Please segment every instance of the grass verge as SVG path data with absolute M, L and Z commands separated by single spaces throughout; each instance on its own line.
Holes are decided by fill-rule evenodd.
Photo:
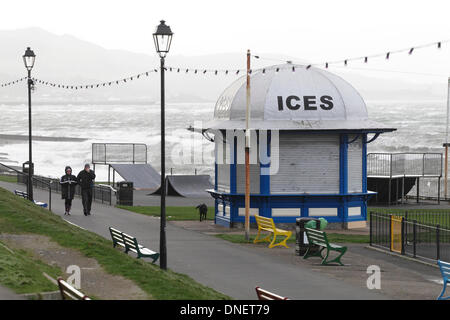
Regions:
M 111 242 L 94 233 L 80 229 L 69 224 L 59 217 L 15 195 L 0 187 L 0 233 L 21 234 L 27 233 L 45 235 L 55 242 L 62 246 L 78 250 L 86 256 L 96 259 L 106 272 L 116 275 L 120 275 L 133 281 L 155 299 L 191 299 L 195 300 L 210 299 L 229 299 L 229 297 L 196 282 L 188 276 L 170 271 L 162 271 L 158 266 L 125 254 L 119 250 L 112 248 Z
M 329 241 L 333 243 L 369 243 L 369 235 L 355 235 L 332 233 L 327 232 L 327 236 Z M 245 240 L 245 236 L 242 234 L 228 234 L 220 234 L 214 235 L 221 239 L 235 243 L 249 243 Z M 290 244 L 295 244 L 295 234 L 286 242 Z M 251 244 L 257 235 L 250 235 L 250 242 Z M 267 246 L 268 242 L 262 242 L 257 244 L 259 244 Z M 283 237 L 276 238 L 282 240 Z
M 171 206 L 166 207 L 166 212 L 167 220 L 170 221 L 193 220 L 199 220 L 199 215 L 198 211 L 195 207 L 185 206 L 177 207 Z M 151 216 L 160 217 L 160 206 L 125 206 L 119 205 L 116 207 L 137 213 L 146 215 Z M 212 220 L 213 211 L 208 213 L 207 220 Z
M 17 175 L 0 175 L 0 181 L 12 183 L 17 183 Z
M 57 286 L 50 282 L 43 274 L 43 271 L 54 278 L 61 274 L 61 270 L 56 267 L 52 267 L 45 264 L 40 261 L 33 258 L 29 253 L 22 250 L 12 252 L 8 250 L 0 243 L 0 284 L 9 288 L 20 294 L 25 293 L 31 293 L 46 292 L 58 290 Z

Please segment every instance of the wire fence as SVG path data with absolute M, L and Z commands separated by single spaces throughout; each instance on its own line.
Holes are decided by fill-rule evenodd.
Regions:
M 407 211 L 393 214 L 382 212 L 370 212 L 369 216 L 370 222 L 370 245 L 415 258 L 424 260 L 433 261 L 441 260 L 446 261 L 450 261 L 450 212 L 405 212 Z

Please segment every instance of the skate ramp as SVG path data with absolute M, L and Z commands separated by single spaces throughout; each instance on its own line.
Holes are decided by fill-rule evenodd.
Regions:
M 210 175 L 170 175 L 172 176 L 167 176 L 166 195 L 173 196 L 180 196 L 190 198 L 203 198 L 210 197 L 210 194 L 206 190 L 214 187 L 210 180 Z M 159 187 L 153 194 L 161 194 L 161 189 Z
M 161 179 L 160 174 L 149 164 L 111 164 L 111 166 L 124 180 L 129 182 L 133 182 L 135 189 L 143 189 L 154 190 L 159 188 Z

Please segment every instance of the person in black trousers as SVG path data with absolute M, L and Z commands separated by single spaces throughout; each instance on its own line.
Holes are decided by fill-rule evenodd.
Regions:
M 70 215 L 71 205 L 72 207 L 72 201 L 74 197 L 75 192 L 75 188 L 77 184 L 77 178 L 73 175 L 72 174 L 72 169 L 70 166 L 66 166 L 65 169 L 65 175 L 62 176 L 60 180 L 61 187 L 61 191 L 62 199 L 65 199 L 65 215 Z
M 89 164 L 85 164 L 84 169 L 78 174 L 77 178 L 81 189 L 82 201 L 84 211 L 84 215 L 86 216 L 91 214 L 92 194 L 93 190 L 94 182 L 96 176 L 93 170 L 91 170 Z

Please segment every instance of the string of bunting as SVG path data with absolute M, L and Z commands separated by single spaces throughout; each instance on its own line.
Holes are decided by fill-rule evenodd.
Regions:
M 247 70 L 245 69 L 200 69 L 196 68 L 174 67 L 166 67 L 165 70 L 170 72 L 177 73 L 187 74 L 202 75 L 217 75 L 221 74 L 226 75 L 236 75 L 245 74 Z M 249 72 L 251 75 L 252 71 L 250 68 Z
M 319 63 L 313 63 L 305 66 L 307 70 L 313 66 L 328 68 L 331 65 L 338 65 L 346 67 L 352 61 L 362 61 L 367 64 L 370 59 L 383 57 L 388 61 L 393 54 L 405 53 L 406 51 L 410 55 L 418 49 L 430 47 L 436 47 L 437 49 L 441 49 L 443 44 L 450 42 L 450 39 L 401 49 L 389 51 L 382 53 L 344 59 Z M 52 87 L 72 90 L 91 89 L 126 83 L 135 80 L 139 79 L 152 73 L 158 72 L 158 69 L 154 69 L 149 71 L 144 72 L 128 77 L 117 80 L 103 82 L 94 84 L 76 85 L 59 84 L 49 81 L 33 78 L 34 83 L 36 83 Z M 166 71 L 180 74 L 209 75 L 247 75 L 247 69 L 205 69 L 195 68 L 175 67 L 171 66 L 165 68 Z M 294 73 L 296 69 L 296 63 L 292 61 L 287 61 L 279 59 L 261 57 L 260 55 L 252 55 L 255 59 L 269 60 L 287 63 L 286 67 L 291 68 Z M 280 69 L 280 66 L 270 66 L 268 67 L 248 70 L 248 74 L 251 74 L 257 71 L 261 71 L 263 74 L 268 70 L 275 70 L 277 73 Z M 24 77 L 7 83 L 0 84 L 0 87 L 5 87 L 14 85 L 28 78 Z M 297 63 L 300 65 L 304 65 L 304 63 Z
M 58 88 L 73 90 L 92 89 L 114 85 L 124 84 L 131 81 L 140 79 L 144 77 L 148 77 L 150 73 L 154 73 L 158 72 L 158 69 L 154 69 L 149 71 L 144 72 L 128 77 L 117 80 L 109 81 L 98 83 L 93 84 L 75 85 L 59 84 L 35 78 L 33 78 L 34 82 L 40 84 L 47 86 Z
M 390 59 L 392 55 L 402 53 L 408 53 L 408 55 L 412 55 L 417 49 L 421 49 L 430 47 L 434 47 L 441 50 L 443 44 L 450 42 L 450 39 L 447 40 L 439 41 L 406 48 L 402 49 L 395 50 L 369 55 L 350 58 L 340 60 L 328 61 L 317 63 L 308 64 L 306 67 L 308 69 L 313 66 L 322 67 L 328 68 L 331 65 L 338 64 L 342 65 L 347 66 L 349 62 L 356 61 L 363 61 L 364 63 L 368 63 L 370 58 L 371 59 L 383 57 L 386 61 Z M 269 60 L 282 62 L 286 62 L 292 65 L 293 61 L 289 61 L 278 59 L 261 57 L 260 55 L 252 55 L 255 59 Z M 304 64 L 303 62 L 298 64 Z
M 5 87 L 17 84 L 20 82 L 21 82 L 27 79 L 27 77 L 25 77 L 9 82 L 0 84 L 0 87 Z

